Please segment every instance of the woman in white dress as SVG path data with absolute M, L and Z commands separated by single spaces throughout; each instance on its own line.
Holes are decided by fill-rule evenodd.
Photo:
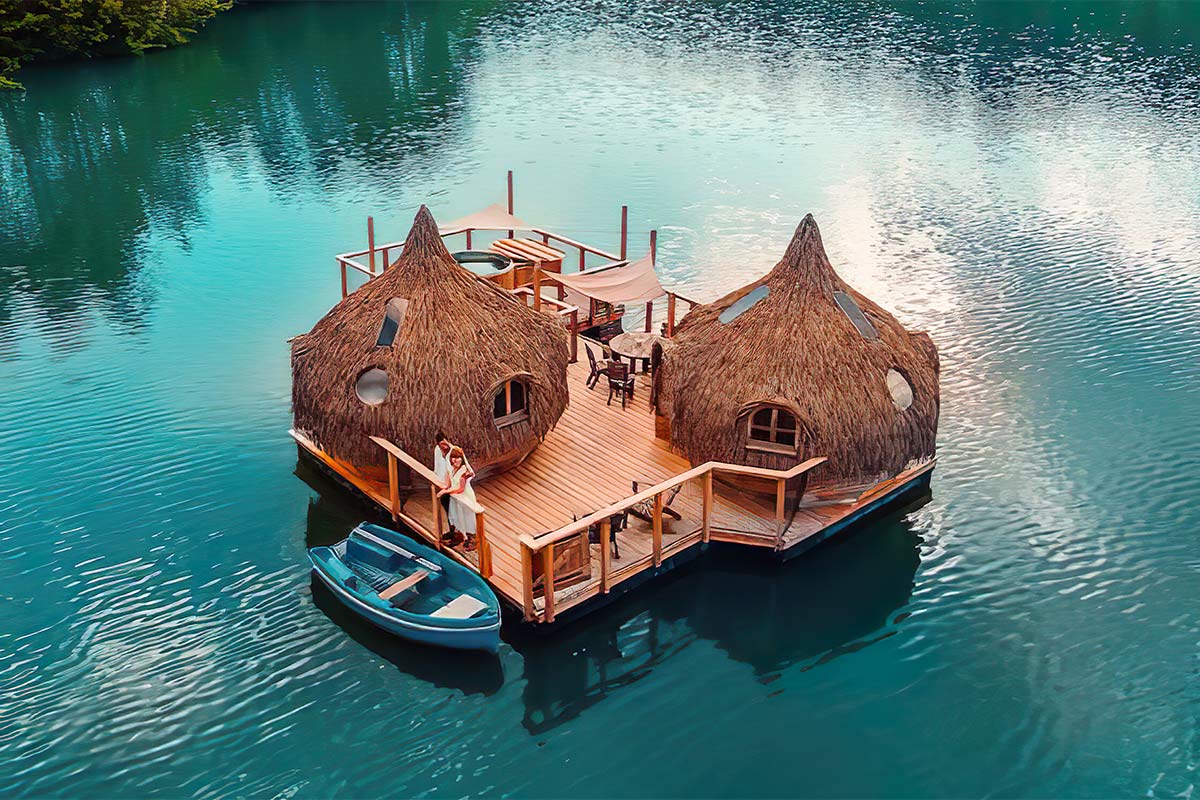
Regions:
M 448 487 L 439 492 L 439 496 L 446 495 L 450 497 L 449 518 L 449 525 L 452 533 L 456 531 L 466 535 L 465 551 L 472 551 L 476 549 L 476 523 L 475 512 L 464 501 L 475 503 L 475 495 L 470 481 L 474 474 L 461 448 L 456 446 L 451 449 L 448 457 L 451 473 Z

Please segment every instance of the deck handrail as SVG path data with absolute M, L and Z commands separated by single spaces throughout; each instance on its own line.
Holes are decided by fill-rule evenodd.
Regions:
M 538 228 L 530 228 L 532 232 L 555 241 L 565 244 L 570 247 L 614 261 L 622 260 L 619 256 L 603 250 L 582 243 L 562 235 Z
M 790 480 L 826 462 L 826 456 L 809 459 L 786 470 L 777 470 L 747 466 L 723 462 L 710 461 L 671 477 L 649 488 L 628 496 L 599 510 L 552 531 L 534 536 L 527 534 L 521 536 L 521 543 L 536 552 L 547 546 L 585 531 L 591 526 L 637 503 L 647 501 L 679 484 L 704 475 L 709 472 L 728 472 L 779 481 Z
M 555 306 L 557 310 L 556 313 L 561 316 L 569 316 L 572 312 L 576 312 L 580 310 L 577 305 L 573 305 L 555 298 L 542 296 L 541 302 Z M 523 286 L 515 289 L 509 290 L 512 295 L 533 295 L 533 290 L 529 287 Z
M 416 472 L 423 478 L 432 484 L 440 486 L 442 481 L 431 469 L 405 451 L 386 439 L 372 435 L 370 439 L 387 452 L 394 456 Z M 456 499 L 475 513 L 479 514 L 486 513 L 483 506 L 460 495 L 455 495 Z

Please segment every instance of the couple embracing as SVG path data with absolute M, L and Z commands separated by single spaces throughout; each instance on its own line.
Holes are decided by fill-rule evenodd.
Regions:
M 434 472 L 442 485 L 438 496 L 448 521 L 449 530 L 442 538 L 443 543 L 453 547 L 462 542 L 465 534 L 464 550 L 473 552 L 476 548 L 476 524 L 475 511 L 462 500 L 475 504 L 475 494 L 470 482 L 474 474 L 461 448 L 452 444 L 440 429 L 435 435 Z

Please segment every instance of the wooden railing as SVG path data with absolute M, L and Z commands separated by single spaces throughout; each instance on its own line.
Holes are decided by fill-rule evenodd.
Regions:
M 559 234 L 536 228 L 531 228 L 532 232 L 542 236 L 543 242 L 547 244 L 552 241 L 574 248 L 578 251 L 578 271 L 586 271 L 586 257 L 589 253 L 611 261 L 620 261 L 622 257 L 600 249 L 582 243 Z
M 349 294 L 348 278 L 349 270 L 354 270 L 370 278 L 376 277 L 384 271 L 391 262 L 402 250 L 404 242 L 398 241 L 377 245 L 372 241 L 366 249 L 336 255 L 335 260 L 339 267 L 341 278 L 342 298 Z M 612 253 L 542 229 L 533 228 L 529 231 L 542 237 L 543 243 L 556 242 L 578 250 L 578 265 L 580 271 L 586 271 L 586 256 L 590 254 L 612 261 L 620 261 L 620 257 Z M 463 228 L 440 232 L 443 238 L 454 235 L 465 234 L 467 249 L 471 249 L 473 228 Z M 369 218 L 369 239 L 373 239 L 373 221 Z M 369 259 L 365 264 L 358 261 L 365 256 Z
M 600 570 L 599 581 L 572 600 L 578 601 L 599 594 L 608 594 L 612 586 L 648 568 L 661 566 L 663 558 L 663 494 L 695 478 L 703 481 L 699 541 L 707 543 L 712 538 L 711 521 L 713 506 L 714 478 L 722 474 L 758 478 L 775 481 L 775 532 L 772 543 L 775 549 L 780 549 L 787 526 L 786 494 L 788 481 L 799 478 L 806 479 L 808 472 L 826 461 L 825 456 L 807 460 L 787 470 L 775 470 L 718 462 L 706 462 L 552 531 L 536 536 L 523 535 L 520 540 L 524 615 L 527 620 L 551 623 L 555 618 L 554 548 L 557 543 L 586 533 L 593 525 L 599 528 Z M 639 569 L 623 566 L 620 576 L 614 576 L 611 564 L 611 521 L 613 517 L 648 501 L 653 501 L 651 520 L 652 547 L 650 560 Z M 533 570 L 534 560 L 541 560 L 543 580 L 543 606 L 539 615 L 535 605 Z
M 534 287 L 520 287 L 511 291 L 511 293 L 536 310 L 540 310 L 542 304 L 547 304 L 553 307 L 557 315 L 564 320 L 570 334 L 570 363 L 576 363 L 578 352 L 578 335 L 579 307 L 554 298 L 545 297 L 541 296 L 540 268 L 534 267 Z
M 673 291 L 667 291 L 667 308 L 665 336 L 669 338 L 673 336 L 675 331 L 678 302 L 682 301 L 688 305 L 688 310 L 700 304 L 699 301 L 693 300 Z
M 405 521 L 427 538 L 440 550 L 446 551 L 441 540 L 442 531 L 441 506 L 438 493 L 442 487 L 437 475 L 420 461 L 393 443 L 380 437 L 371 436 L 371 440 L 386 452 L 388 465 L 389 505 L 394 520 L 402 515 L 400 497 L 399 464 L 403 463 L 408 468 L 430 484 L 430 496 L 433 530 L 426 529 L 410 517 L 405 516 Z M 487 538 L 485 509 L 479 503 L 457 494 L 452 501 L 461 503 L 475 514 L 478 567 L 451 549 L 451 554 L 459 561 L 477 570 L 485 578 L 491 577 L 491 548 Z

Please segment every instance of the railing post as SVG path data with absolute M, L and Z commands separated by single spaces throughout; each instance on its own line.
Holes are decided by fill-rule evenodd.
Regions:
M 600 559 L 600 589 L 603 594 L 607 594 L 610 588 L 609 577 L 611 562 L 611 518 L 605 518 L 599 524 L 599 542 L 601 550 Z
M 541 550 L 543 568 L 544 594 L 544 618 L 547 623 L 552 623 L 554 619 L 554 556 L 555 542 L 550 542 Z
M 786 488 L 786 481 L 782 479 L 776 479 L 776 500 L 775 517 L 777 533 L 776 536 L 776 548 L 777 550 L 782 540 L 785 523 L 784 522 L 784 515 Z
M 369 267 L 373 277 L 375 274 L 375 254 L 374 239 L 373 216 L 368 216 L 367 226 L 368 232 L 369 256 Z
M 669 292 L 667 296 L 667 304 L 666 335 L 668 338 L 673 336 L 676 311 L 676 296 Z
M 533 600 L 532 552 L 529 546 L 521 542 L 520 547 L 522 566 L 522 592 L 524 617 L 526 621 L 534 621 L 536 617 Z
M 486 579 L 492 576 L 490 545 L 486 537 L 485 526 L 485 515 L 481 512 L 476 512 L 475 516 L 476 526 L 477 550 L 479 571 L 482 577 Z
M 627 256 L 627 227 L 628 207 L 622 204 L 621 211 L 620 244 L 619 254 L 621 260 L 625 260 Z
M 653 563 L 655 567 L 661 566 L 662 556 L 662 530 L 663 500 L 662 493 L 655 494 L 653 510 Z
M 387 457 L 389 488 L 389 499 L 391 516 L 393 521 L 398 520 L 399 510 L 399 496 L 398 463 L 396 458 L 391 452 L 387 452 Z
M 541 308 L 541 284 L 542 278 L 540 265 L 536 262 L 533 267 L 533 309 L 538 312 Z
M 441 508 L 440 499 L 438 496 L 439 488 L 436 484 L 430 483 L 430 491 L 432 507 L 432 517 L 434 544 L 438 550 L 442 550 L 441 515 Z
M 507 198 L 508 212 L 511 216 L 514 212 L 513 176 L 512 170 L 507 170 Z M 508 230 L 507 233 L 508 238 L 513 238 L 515 233 L 513 230 Z
M 653 301 L 646 302 L 645 325 L 645 332 L 650 332 L 652 328 L 653 310 Z
M 472 249 L 472 229 L 465 230 L 465 245 L 467 250 Z
M 386 271 L 390 265 L 389 256 L 389 252 L 390 248 L 382 248 L 382 260 L 381 271 Z
M 341 291 L 343 299 L 348 296 L 348 282 L 347 269 L 345 263 L 339 259 L 338 263 L 340 267 L 341 275 Z
M 702 505 L 702 542 L 707 543 L 710 541 L 711 531 L 711 519 L 713 496 L 713 472 L 711 469 L 704 474 L 703 482 Z
M 570 320 L 571 330 L 570 353 L 570 363 L 576 363 L 578 359 L 578 332 L 579 328 L 578 321 L 578 309 L 571 311 Z

